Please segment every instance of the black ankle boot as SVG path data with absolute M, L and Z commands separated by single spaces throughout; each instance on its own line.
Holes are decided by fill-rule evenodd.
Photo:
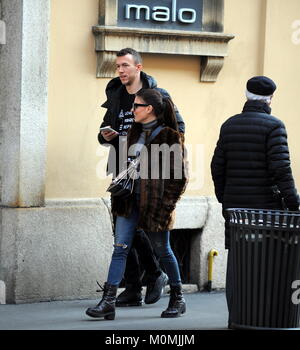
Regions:
M 182 294 L 182 288 L 181 283 L 180 285 L 174 286 L 170 286 L 170 298 L 168 308 L 164 311 L 162 312 L 161 317 L 164 318 L 173 318 L 178 317 L 182 314 L 186 312 L 186 306 L 185 301 Z
M 154 280 L 152 275 L 151 280 L 148 280 L 145 298 L 145 303 L 148 304 L 152 304 L 157 302 L 161 297 L 163 293 L 165 287 L 168 281 L 168 277 L 162 270 L 160 274 Z
M 104 317 L 104 319 L 109 320 L 114 320 L 115 318 L 115 307 L 116 297 L 118 286 L 105 283 L 104 286 L 102 299 L 101 300 L 96 307 L 86 309 L 86 313 L 87 315 L 94 318 L 99 318 Z
M 116 300 L 116 306 L 119 307 L 142 306 L 143 302 L 142 297 L 142 287 L 139 285 L 126 285 L 125 290 L 121 293 L 118 296 Z

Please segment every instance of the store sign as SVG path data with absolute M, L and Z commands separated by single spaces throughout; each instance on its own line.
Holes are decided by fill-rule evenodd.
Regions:
M 157 1 L 153 0 L 119 0 L 118 7 L 118 26 L 144 28 L 172 29 L 194 31 L 201 31 L 202 15 L 202 7 L 203 5 L 202 0 L 161 0 Z
M 131 47 L 141 53 L 154 54 L 183 55 L 198 56 L 200 60 L 200 82 L 215 82 L 224 64 L 224 58 L 227 54 L 228 43 L 235 36 L 223 33 L 224 9 L 224 0 L 99 0 L 99 8 L 98 25 L 92 27 L 95 38 L 95 49 L 97 53 L 97 68 L 96 77 L 101 78 L 115 77 L 115 53 L 123 47 Z

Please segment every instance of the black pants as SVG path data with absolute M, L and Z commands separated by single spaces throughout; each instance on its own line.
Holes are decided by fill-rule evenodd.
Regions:
M 146 233 L 142 230 L 137 230 L 133 242 L 132 247 L 129 252 L 127 259 L 125 272 L 124 275 L 125 285 L 131 284 L 141 288 L 142 284 L 142 278 L 145 271 L 147 281 L 155 280 L 161 273 L 161 269 L 158 261 L 155 255 L 150 241 Z

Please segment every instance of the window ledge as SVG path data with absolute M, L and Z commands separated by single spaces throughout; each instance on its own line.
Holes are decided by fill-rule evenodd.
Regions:
M 145 29 L 98 25 L 92 28 L 95 38 L 95 48 L 97 55 L 97 78 L 108 77 L 115 77 L 115 53 L 123 47 L 132 47 L 140 53 L 144 53 L 199 56 L 201 60 L 200 82 L 215 82 L 224 64 L 224 59 L 227 55 L 228 42 L 235 36 L 218 32 L 201 32 L 189 31 L 165 30 Z

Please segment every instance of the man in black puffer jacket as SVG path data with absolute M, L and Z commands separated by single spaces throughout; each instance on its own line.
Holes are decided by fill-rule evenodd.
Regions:
M 299 200 L 291 169 L 286 129 L 282 121 L 271 115 L 270 103 L 276 86 L 272 80 L 263 76 L 257 76 L 248 80 L 246 94 L 248 100 L 245 104 L 242 113 L 234 116 L 225 121 L 221 128 L 220 134 L 211 163 L 211 171 L 217 199 L 222 204 L 225 221 L 225 248 L 229 249 L 226 282 L 226 294 L 229 313 L 229 324 L 230 322 L 230 308 L 232 297 L 231 285 L 232 271 L 230 248 L 228 219 L 225 208 L 250 208 L 273 209 L 282 209 L 282 197 L 288 209 L 294 211 L 299 210 Z M 280 190 L 281 196 L 277 194 Z

